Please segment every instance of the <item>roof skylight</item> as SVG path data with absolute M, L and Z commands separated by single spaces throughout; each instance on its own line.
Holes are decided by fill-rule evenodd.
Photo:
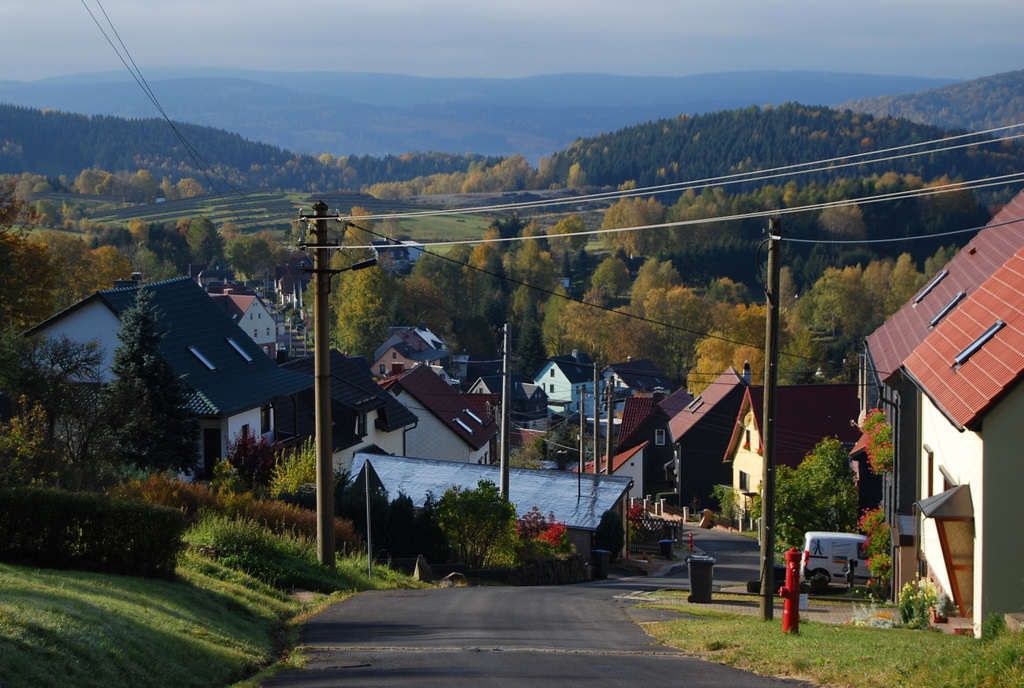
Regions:
M 942 270 L 920 293 L 914 300 L 913 304 L 916 306 L 922 300 L 949 274 L 948 270 Z
M 235 341 L 231 338 L 227 338 L 226 341 L 245 361 L 250 363 L 253 362 L 253 358 Z
M 954 361 L 954 367 L 958 367 L 962 365 L 983 347 L 998 331 L 1004 327 L 1006 323 L 1001 320 L 997 320 L 994 324 L 983 333 L 965 349 L 955 356 Z
M 966 296 L 966 292 L 960 290 L 953 298 L 941 311 L 932 318 L 929 324 L 930 327 L 933 327 L 939 322 Z
M 216 366 L 200 352 L 197 348 L 193 346 L 189 346 L 188 349 L 198 360 L 206 366 L 209 370 L 214 371 L 216 370 Z

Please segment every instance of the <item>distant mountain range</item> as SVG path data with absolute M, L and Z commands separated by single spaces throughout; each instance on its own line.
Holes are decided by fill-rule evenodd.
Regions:
M 299 153 L 378 156 L 430 151 L 492 155 L 522 154 L 532 162 L 564 149 L 575 140 L 662 118 L 795 102 L 807 105 L 836 105 L 935 89 L 965 87 L 954 80 L 817 72 L 740 72 L 674 77 L 628 77 L 589 73 L 552 75 L 515 79 L 433 78 L 361 73 L 283 73 L 248 71 L 154 70 L 145 76 L 166 114 L 174 120 L 224 129 L 253 140 Z M 156 108 L 127 74 L 107 73 L 69 76 L 30 82 L 0 81 L 0 103 L 83 114 L 141 118 L 157 117 Z
M 1024 122 L 1024 69 L 971 81 L 963 82 L 918 93 L 881 96 L 848 101 L 840 106 L 859 112 L 866 112 L 879 117 L 889 116 L 905 118 L 915 122 L 930 124 L 952 129 L 958 128 L 977 131 Z

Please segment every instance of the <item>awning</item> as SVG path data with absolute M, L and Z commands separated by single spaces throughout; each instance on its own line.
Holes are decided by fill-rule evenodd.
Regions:
M 918 501 L 917 505 L 921 512 L 926 518 L 945 519 L 962 519 L 974 517 L 972 500 L 969 485 L 959 485 L 937 495 Z

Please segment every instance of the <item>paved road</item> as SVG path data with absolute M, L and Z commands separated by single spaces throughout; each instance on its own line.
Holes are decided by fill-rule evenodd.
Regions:
M 471 686 L 482 688 L 530 684 L 566 688 L 605 686 L 636 686 L 644 682 L 714 688 L 762 687 L 801 684 L 760 677 L 711 663 L 680 651 L 659 645 L 641 627 L 644 622 L 680 617 L 674 611 L 633 609 L 632 593 L 664 587 L 688 587 L 684 569 L 662 578 L 617 578 L 580 585 L 527 588 L 505 587 L 441 588 L 417 591 L 376 591 L 364 593 L 332 606 L 304 624 L 302 639 L 311 660 L 304 670 L 283 672 L 261 684 L 266 688 L 307 688 L 379 686 Z M 728 543 L 713 549 L 709 538 L 706 549 L 726 558 L 737 556 Z

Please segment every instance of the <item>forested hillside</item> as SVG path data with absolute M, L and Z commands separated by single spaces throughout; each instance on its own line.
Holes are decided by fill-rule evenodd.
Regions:
M 356 189 L 363 185 L 468 169 L 471 164 L 494 164 L 497 160 L 477 156 L 434 153 L 381 157 L 359 156 L 339 159 L 329 156 L 298 155 L 277 147 L 247 140 L 236 134 L 214 128 L 178 123 L 174 127 L 189 144 L 185 146 L 165 120 L 153 118 L 129 120 L 117 117 L 80 115 L 0 105 L 0 174 L 34 173 L 54 178 L 73 178 L 86 169 L 97 169 L 113 173 L 147 171 L 158 181 L 166 177 L 174 184 L 185 178 L 202 179 L 207 188 L 212 183 L 242 187 L 268 186 L 313 191 Z
M 949 128 L 961 128 L 978 131 L 1021 123 L 1024 119 L 1024 69 L 910 94 L 875 97 L 848 101 L 839 107 L 872 114 L 877 117 L 893 116 Z
M 551 175 L 556 179 L 566 179 L 576 164 L 589 184 L 601 186 L 634 182 L 640 187 L 713 178 L 717 176 L 850 156 L 944 137 L 950 132 L 940 127 L 825 108 L 790 104 L 775 108 L 749 108 L 690 117 L 685 115 L 630 127 L 611 134 L 579 140 L 551 159 Z M 926 181 L 941 176 L 970 179 L 1024 169 L 1024 149 L 1013 145 L 935 153 L 854 168 L 826 169 L 800 178 L 805 182 L 825 183 L 838 179 L 888 172 L 917 175 Z

